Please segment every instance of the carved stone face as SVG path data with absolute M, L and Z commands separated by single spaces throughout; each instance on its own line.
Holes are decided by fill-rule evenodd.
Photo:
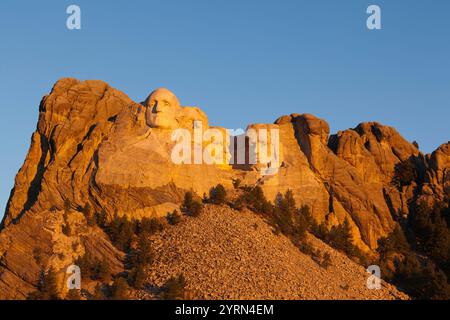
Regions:
M 181 110 L 180 104 L 176 96 L 169 90 L 164 88 L 160 88 L 152 92 L 144 103 L 147 108 L 146 115 L 147 124 L 152 127 L 159 128 L 169 129 L 177 127 L 178 123 L 176 119 L 178 114 Z

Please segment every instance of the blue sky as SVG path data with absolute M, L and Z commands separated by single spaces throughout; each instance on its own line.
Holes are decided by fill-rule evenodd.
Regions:
M 212 124 L 233 128 L 244 128 L 250 122 L 271 122 L 283 114 L 309 112 L 327 120 L 333 132 L 355 126 L 362 121 L 377 121 L 394 126 L 409 140 L 417 140 L 423 151 L 429 152 L 450 139 L 450 45 L 449 0 L 426 0 L 366 1 L 361 0 L 267 1 L 246 0 L 134 1 L 37 1 L 1 0 L 0 5 L 0 140 L 2 147 L 0 167 L 0 217 L 3 213 L 17 171 L 24 161 L 37 120 L 39 102 L 57 79 L 68 76 L 83 79 L 100 79 L 125 92 L 136 101 L 141 101 L 155 88 L 163 86 L 173 90 L 184 105 L 198 105 L 207 113 Z M 371 4 L 380 5 L 382 12 L 382 30 L 370 31 L 366 28 L 366 8 Z M 66 7 L 71 4 L 80 5 L 82 14 L 82 30 L 71 31 L 66 28 Z

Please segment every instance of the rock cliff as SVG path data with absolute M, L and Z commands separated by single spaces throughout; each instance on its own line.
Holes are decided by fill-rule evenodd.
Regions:
M 202 121 L 202 130 L 211 129 L 226 133 L 224 128 L 209 127 L 206 115 L 197 107 L 182 107 L 175 95 L 162 89 L 155 90 L 143 103 L 133 102 L 127 95 L 101 81 L 80 81 L 68 78 L 59 80 L 48 95 L 43 98 L 39 107 L 39 118 L 36 131 L 32 135 L 30 148 L 23 165 L 17 175 L 2 223 L 0 238 L 0 297 L 24 297 L 36 283 L 42 262 L 60 269 L 82 254 L 87 246 L 93 247 L 98 255 L 106 258 L 119 270 L 124 259 L 101 231 L 88 229 L 80 211 L 88 203 L 97 211 L 103 211 L 109 218 L 116 214 L 135 218 L 163 216 L 178 207 L 185 192 L 191 190 L 201 196 L 219 183 L 230 189 L 235 178 L 247 185 L 260 185 L 269 200 L 274 201 L 277 193 L 292 190 L 297 204 L 309 206 L 315 219 L 330 226 L 349 220 L 356 246 L 372 254 L 379 238 L 393 231 L 399 217 L 408 215 L 409 204 L 413 201 L 443 199 L 450 194 L 450 143 L 445 144 L 430 155 L 423 155 L 414 144 L 408 142 L 393 128 L 374 122 L 360 124 L 356 127 L 331 135 L 327 122 L 309 114 L 293 114 L 280 117 L 272 124 L 252 124 L 249 128 L 279 129 L 279 167 L 275 174 L 261 175 L 264 165 L 249 163 L 241 165 L 194 163 L 175 164 L 172 155 L 176 142 L 173 138 L 173 129 L 185 128 L 190 136 L 189 144 L 195 146 L 195 122 Z M 411 162 L 419 177 L 407 184 L 397 185 L 398 167 L 407 162 Z M 61 233 L 62 218 L 66 203 L 70 203 L 70 218 L 76 227 L 76 236 L 68 237 Z M 226 160 L 229 141 L 218 142 L 225 149 L 224 156 Z

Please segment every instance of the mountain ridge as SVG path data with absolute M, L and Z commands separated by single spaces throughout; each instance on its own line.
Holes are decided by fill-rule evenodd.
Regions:
M 31 139 L 31 145 L 23 165 L 19 171 L 1 224 L 0 243 L 0 288 L 16 283 L 22 296 L 34 287 L 41 266 L 31 260 L 25 263 L 19 254 L 31 256 L 36 247 L 43 247 L 46 252 L 53 252 L 64 236 L 38 229 L 33 224 L 43 226 L 55 214 L 54 228 L 65 222 L 60 218 L 66 203 L 70 203 L 74 216 L 74 223 L 82 226 L 85 222 L 78 212 L 88 203 L 97 211 L 102 211 L 111 219 L 115 213 L 132 218 L 161 217 L 178 208 L 185 192 L 191 190 L 200 197 L 219 183 L 232 190 L 234 179 L 240 179 L 244 185 L 260 185 L 269 201 L 275 201 L 277 195 L 291 189 L 297 204 L 309 206 L 315 220 L 330 227 L 349 221 L 355 245 L 368 254 L 374 254 L 379 239 L 391 233 L 403 218 L 408 216 L 411 204 L 423 201 L 431 204 L 446 199 L 450 193 L 450 142 L 442 145 L 431 154 L 423 155 L 415 145 L 408 142 L 393 128 L 374 122 L 361 123 L 353 129 L 342 130 L 331 136 L 328 122 L 309 114 L 296 114 L 281 116 L 272 124 L 252 124 L 249 128 L 278 128 L 280 137 L 280 167 L 276 175 L 261 178 L 262 165 L 225 166 L 211 165 L 176 165 L 169 160 L 173 146 L 169 130 L 152 126 L 153 109 L 151 95 L 142 103 L 133 102 L 127 95 L 98 80 L 81 81 L 71 78 L 63 78 L 55 84 L 50 94 L 44 97 L 40 104 L 37 128 Z M 198 108 L 180 106 L 175 96 L 163 96 L 174 111 L 162 112 L 164 126 L 192 128 L 194 121 L 201 120 L 208 129 L 207 116 Z M 73 261 L 84 249 L 59 257 L 50 256 L 49 265 L 61 268 Z M 116 252 L 102 235 L 106 252 Z M 81 248 L 87 246 L 79 238 L 73 242 Z M 404 174 L 409 165 L 413 170 L 412 177 Z M 87 235 L 88 242 L 95 241 Z

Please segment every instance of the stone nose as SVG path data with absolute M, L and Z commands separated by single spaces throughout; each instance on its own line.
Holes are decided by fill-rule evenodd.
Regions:
M 161 106 L 156 100 L 152 109 L 153 114 L 154 113 L 161 112 L 162 110 Z

